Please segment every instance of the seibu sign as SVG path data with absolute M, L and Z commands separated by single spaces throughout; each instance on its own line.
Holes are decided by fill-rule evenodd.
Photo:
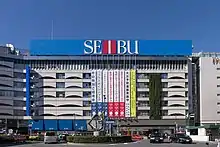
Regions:
M 119 54 L 123 55 L 126 54 L 139 54 L 139 44 L 138 40 L 87 40 L 85 41 L 84 42 L 84 54 L 90 55 L 95 54 L 95 55 L 108 54 Z

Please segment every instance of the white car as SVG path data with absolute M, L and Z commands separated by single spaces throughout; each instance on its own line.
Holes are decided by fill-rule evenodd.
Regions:
M 46 132 L 44 138 L 44 142 L 45 144 L 50 143 L 58 143 L 58 135 L 54 132 Z

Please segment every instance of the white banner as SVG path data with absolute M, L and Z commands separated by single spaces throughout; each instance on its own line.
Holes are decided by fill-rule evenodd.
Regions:
M 108 101 L 108 72 L 109 71 L 105 70 L 103 72 L 103 102 L 107 103 Z
M 130 70 L 126 70 L 125 73 L 125 117 L 130 117 Z
M 97 95 L 96 82 L 96 72 L 94 69 L 91 73 L 91 110 L 92 116 L 96 115 L 97 113 L 97 105 L 96 104 L 97 100 L 96 93 Z
M 114 70 L 114 102 L 119 102 L 119 70 Z
M 102 70 L 98 70 L 97 73 L 97 102 L 102 102 L 103 97 L 102 96 Z
M 96 96 L 97 92 L 96 85 L 96 72 L 94 69 L 91 73 L 91 101 L 92 103 L 96 103 L 97 101 L 97 97 Z
M 124 70 L 120 70 L 120 76 L 119 81 L 120 85 L 119 83 L 120 89 L 120 102 L 125 102 L 125 75 L 124 77 L 125 71 Z
M 114 102 L 114 96 L 113 89 L 114 85 L 113 76 L 114 78 L 113 72 L 111 69 L 108 73 L 108 93 L 109 99 L 108 97 L 108 102 Z

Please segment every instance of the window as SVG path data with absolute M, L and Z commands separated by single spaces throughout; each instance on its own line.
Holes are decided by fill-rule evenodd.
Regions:
M 188 79 L 188 73 L 185 73 L 185 79 Z
M 185 83 L 185 88 L 188 88 L 188 82 Z
M 139 92 L 137 93 L 138 97 L 144 98 L 145 97 L 149 97 L 149 92 Z M 129 94 L 129 93 L 128 92 L 128 94 Z
M 168 106 L 168 101 L 162 101 L 161 104 L 162 102 L 162 106 Z
M 161 114 L 163 115 L 161 116 L 168 116 L 168 110 L 162 110 Z
M 185 103 L 185 106 L 189 106 L 189 102 L 187 100 Z
M 87 82 L 84 82 L 83 84 L 83 88 L 91 88 L 91 83 Z
M 65 73 L 56 73 L 56 79 L 65 79 Z
M 91 116 L 91 111 L 87 110 L 83 110 L 83 116 Z
M 17 107 L 15 106 L 20 107 L 25 107 L 26 106 L 26 102 L 24 101 L 14 100 L 13 103 L 14 106 Z
M 17 116 L 25 116 L 25 111 L 23 110 L 14 110 L 14 115 Z
M 83 73 L 83 79 L 91 79 L 91 73 Z
M 19 73 L 15 72 L 14 74 L 14 78 L 25 79 L 26 77 L 27 76 L 23 73 Z
M 188 91 L 185 92 L 185 97 L 188 97 Z
M 167 79 L 168 78 L 168 74 L 166 73 L 162 73 L 161 76 L 162 79 Z
M 91 92 L 83 92 L 83 97 L 87 98 L 91 97 Z
M 168 97 L 168 91 L 163 91 L 161 95 L 161 97 Z
M 27 85 L 23 82 L 14 82 L 14 87 L 17 88 L 25 88 L 26 86 Z
M 91 101 L 83 101 L 83 106 L 86 107 L 90 107 L 91 105 Z
M 168 86 L 168 82 L 163 82 L 162 84 L 162 88 L 167 88 Z
M 59 91 L 61 92 L 56 92 L 56 97 L 60 97 L 64 98 L 65 96 L 65 92 L 63 91 L 64 92 Z
M 0 91 L 0 96 L 13 96 L 13 91 L 1 90 Z M 24 96 L 25 96 L 25 95 L 24 94 Z
M 65 88 L 65 83 L 63 82 L 57 82 L 56 84 L 56 88 Z
M 148 106 L 148 102 L 146 101 L 139 101 L 138 106 L 141 107 L 147 107 Z
M 14 94 L 15 97 L 25 97 L 26 96 L 25 92 L 19 91 L 15 91 Z

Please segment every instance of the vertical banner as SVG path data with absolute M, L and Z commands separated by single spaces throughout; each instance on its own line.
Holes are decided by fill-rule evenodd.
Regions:
M 130 75 L 130 85 L 131 85 L 130 89 L 131 93 L 130 99 L 131 103 L 130 101 L 131 107 L 131 117 L 136 117 L 136 71 L 135 70 L 131 70 Z
M 91 112 L 92 116 L 96 115 L 97 113 L 97 99 L 96 94 L 97 96 L 96 81 L 96 70 L 92 70 L 91 75 Z
M 114 108 L 113 104 L 114 100 L 114 96 L 113 98 L 114 94 L 113 92 L 114 80 L 113 82 L 114 78 L 113 80 L 114 75 L 113 70 L 109 70 L 108 75 L 108 114 L 109 118 L 113 118 Z
M 113 102 L 114 108 L 114 118 L 118 118 L 119 116 L 119 70 L 114 70 L 114 87 L 113 85 L 114 89 L 114 104 Z
M 130 117 L 130 72 L 131 71 L 127 70 L 125 72 L 125 117 Z
M 101 115 L 103 111 L 103 110 L 102 101 L 103 103 L 102 98 L 103 100 L 102 93 L 102 70 L 98 70 L 97 73 L 97 101 L 98 115 Z
M 31 115 L 30 104 L 31 106 L 30 93 L 30 68 L 27 64 L 26 67 L 26 116 L 30 116 Z
M 120 93 L 120 102 L 119 107 L 120 115 L 119 113 L 120 118 L 124 118 L 125 116 L 125 79 L 124 72 L 125 74 L 124 70 L 120 70 L 120 73 L 119 78 L 120 76 L 119 80 L 119 84 L 120 90 L 119 89 Z
M 108 96 L 109 98 L 108 93 L 108 71 L 107 70 L 103 70 L 103 110 L 106 118 L 108 115 Z

